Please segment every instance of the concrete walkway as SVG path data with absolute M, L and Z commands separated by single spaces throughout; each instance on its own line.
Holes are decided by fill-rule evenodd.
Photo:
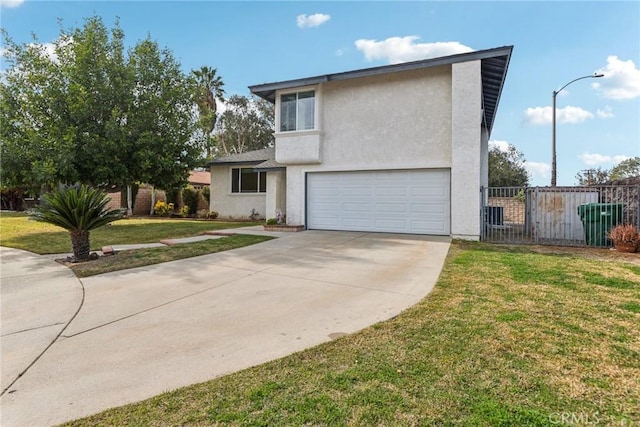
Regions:
M 296 352 L 392 317 L 419 301 L 431 290 L 438 277 L 449 247 L 449 239 L 412 235 L 307 231 L 300 233 L 277 233 L 281 238 L 240 249 L 91 277 L 78 281 L 68 269 L 46 258 L 11 249 L 0 248 L 2 313 L 2 388 L 0 425 L 5 426 L 50 425 L 82 417 L 115 406 L 138 401 L 175 388 L 207 380 Z M 228 231 L 264 234 L 257 229 Z M 16 376 L 29 367 L 25 374 L 16 380 Z

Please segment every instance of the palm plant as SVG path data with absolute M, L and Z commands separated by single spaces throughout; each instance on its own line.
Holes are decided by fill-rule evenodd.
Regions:
M 42 204 L 34 209 L 30 215 L 32 219 L 61 227 L 69 231 L 73 250 L 74 262 L 85 261 L 89 259 L 90 245 L 89 235 L 91 230 L 104 226 L 124 216 L 124 209 L 109 209 L 105 206 L 110 201 L 105 192 L 83 185 L 58 188 L 42 197 Z
M 225 102 L 224 98 L 225 92 L 223 88 L 224 84 L 221 77 L 216 75 L 217 69 L 206 66 L 202 66 L 199 70 L 193 70 L 192 73 L 195 76 L 197 84 L 197 93 L 196 100 L 200 117 L 200 126 L 205 134 L 209 137 L 214 130 L 217 118 L 217 110 L 216 99 Z M 208 152 L 206 156 L 210 157 L 212 153 Z

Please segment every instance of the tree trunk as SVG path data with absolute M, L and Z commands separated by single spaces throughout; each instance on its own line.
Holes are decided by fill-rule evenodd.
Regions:
M 87 261 L 89 259 L 90 247 L 89 235 L 89 231 L 85 230 L 76 230 L 70 232 L 73 251 L 74 258 L 75 262 Z
M 154 213 L 155 200 L 156 196 L 155 186 L 151 186 L 151 204 L 150 211 L 149 215 L 153 215 Z
M 132 190 L 131 185 L 127 185 L 127 216 L 131 216 L 133 215 L 132 208 Z

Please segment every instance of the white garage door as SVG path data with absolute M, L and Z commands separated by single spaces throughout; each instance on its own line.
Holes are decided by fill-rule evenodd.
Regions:
M 307 223 L 309 229 L 361 231 L 446 235 L 450 235 L 450 171 L 438 170 L 360 171 L 356 172 L 307 173 Z

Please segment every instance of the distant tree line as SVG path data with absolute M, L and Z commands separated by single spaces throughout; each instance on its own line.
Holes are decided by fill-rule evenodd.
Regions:
M 634 157 L 622 161 L 610 169 L 604 169 L 600 167 L 596 168 L 588 169 L 582 171 L 577 174 L 576 178 L 578 185 L 586 186 L 593 185 L 602 185 L 610 182 L 633 177 L 640 177 L 640 157 Z

